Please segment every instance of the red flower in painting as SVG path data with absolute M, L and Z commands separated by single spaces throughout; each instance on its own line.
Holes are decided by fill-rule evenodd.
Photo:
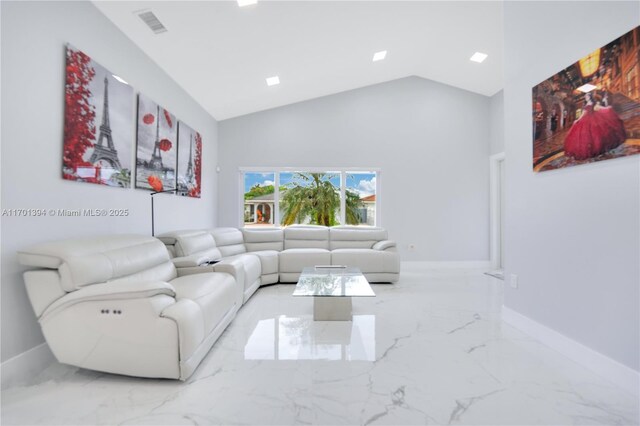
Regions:
M 95 71 L 90 64 L 91 58 L 79 51 L 67 47 L 66 60 L 64 140 L 63 151 L 63 178 L 71 180 L 77 180 L 77 167 L 91 165 L 83 159 L 86 150 L 94 145 L 96 128 L 94 124 L 95 110 L 88 100 L 93 96 L 89 88 L 89 84 L 95 75 Z
M 159 149 L 166 152 L 167 151 L 169 151 L 172 147 L 172 142 L 167 139 L 162 139 L 159 143 Z
M 163 189 L 163 184 L 161 180 L 157 177 L 158 176 L 152 175 L 147 178 L 149 184 L 155 192 L 156 191 L 162 191 Z
M 173 125 L 172 123 L 171 114 L 165 109 L 163 109 L 165 118 L 167 123 L 171 129 Z
M 154 116 L 151 114 L 145 114 L 143 118 L 143 122 L 148 125 L 153 124 L 155 120 Z
M 195 184 L 193 188 L 189 192 L 189 197 L 195 197 L 200 198 L 201 194 L 201 171 L 202 149 L 202 138 L 200 134 L 196 131 L 195 142 L 195 151 L 194 166 Z

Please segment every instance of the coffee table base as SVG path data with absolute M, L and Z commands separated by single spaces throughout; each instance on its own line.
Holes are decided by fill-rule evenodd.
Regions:
M 352 321 L 352 297 L 328 297 L 314 297 L 314 321 Z

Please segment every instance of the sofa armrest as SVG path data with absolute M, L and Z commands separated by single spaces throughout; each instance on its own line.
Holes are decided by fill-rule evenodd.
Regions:
M 180 351 L 180 358 L 185 360 L 192 356 L 195 351 L 205 338 L 205 332 L 203 315 L 202 310 L 198 304 L 192 300 L 188 299 L 180 299 L 175 303 L 166 307 L 161 313 L 161 317 L 170 319 L 174 321 L 178 327 L 178 331 Z
M 207 273 L 211 272 L 215 272 L 213 268 L 214 264 L 203 264 L 205 265 L 190 267 L 184 267 L 176 268 L 178 277 L 187 275 Z
M 220 272 L 227 273 L 233 276 L 235 280 L 238 289 L 237 304 L 238 307 L 242 306 L 244 298 L 245 282 L 244 264 L 238 258 L 233 260 L 223 260 L 213 265 L 214 272 Z
M 388 240 L 384 240 L 376 243 L 371 247 L 373 248 L 371 249 L 384 251 L 385 250 L 396 248 L 396 242 L 394 241 Z
M 169 283 L 161 281 L 145 281 L 143 282 L 131 282 L 109 283 L 90 285 L 69 293 L 58 299 L 47 308 L 41 316 L 41 320 L 48 316 L 52 315 L 69 307 L 76 304 L 89 301 L 107 301 L 131 299 L 140 299 L 149 298 L 159 295 L 166 295 L 172 297 L 176 296 L 175 290 Z
M 188 256 L 178 257 L 171 259 L 174 264 L 175 268 L 182 268 L 195 267 L 203 265 L 211 262 L 215 263 L 216 261 L 211 259 L 211 257 L 206 253 L 196 253 Z
M 222 272 L 227 273 L 233 276 L 238 284 L 244 285 L 244 266 L 242 262 L 238 260 L 223 260 L 213 265 L 213 272 Z

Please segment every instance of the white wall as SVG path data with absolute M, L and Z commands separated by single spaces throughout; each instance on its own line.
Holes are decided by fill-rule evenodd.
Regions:
M 131 189 L 127 190 L 62 180 L 61 176 L 64 97 L 65 43 L 69 43 L 84 51 L 105 67 L 127 80 L 134 88 L 154 99 L 203 135 L 203 197 L 198 200 L 166 194 L 156 196 L 156 230 L 160 232 L 176 228 L 213 226 L 216 221 L 217 177 L 213 168 L 217 161 L 217 123 L 149 58 L 140 50 L 89 2 L 1 2 L 2 117 L 1 145 L 2 208 L 128 208 L 131 216 L 119 218 L 66 217 L 22 218 L 2 217 L 2 269 L 1 296 L 2 318 L 2 362 L 41 343 L 43 338 L 26 295 L 21 275 L 22 269 L 16 262 L 16 251 L 32 243 L 80 236 L 119 233 L 135 233 L 150 234 L 150 197 L 147 191 Z M 133 132 L 130 141 L 136 141 Z
M 382 169 L 381 179 L 382 225 L 389 230 L 390 237 L 398 241 L 403 260 L 453 261 L 488 260 L 488 167 L 489 145 L 489 98 L 417 77 L 410 77 L 219 122 L 220 154 L 220 187 L 219 220 L 221 225 L 237 226 L 240 219 L 238 208 L 241 196 L 238 184 L 238 168 L 244 166 L 373 167 Z M 415 244 L 415 251 L 407 251 L 408 244 Z
M 504 91 L 501 90 L 490 98 L 490 133 L 489 137 L 490 143 L 490 153 L 491 155 L 504 152 L 505 148 L 504 137 Z
M 541 173 L 532 173 L 531 89 L 536 85 L 595 49 L 615 39 L 640 23 L 640 2 L 587 2 L 505 2 L 505 83 L 504 94 L 507 189 L 507 243 L 506 274 L 519 274 L 519 288 L 515 290 L 506 285 L 504 305 L 635 370 L 639 370 L 640 210 L 640 155 Z

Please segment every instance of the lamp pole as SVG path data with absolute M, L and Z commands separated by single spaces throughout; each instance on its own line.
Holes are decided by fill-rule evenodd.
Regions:
M 152 232 L 152 236 L 155 236 L 154 221 L 154 200 L 153 196 L 157 194 L 163 193 L 167 193 L 171 192 L 174 193 L 177 191 L 177 187 L 176 189 L 173 189 L 161 191 L 155 191 L 150 193 L 151 199 L 151 218 Z

